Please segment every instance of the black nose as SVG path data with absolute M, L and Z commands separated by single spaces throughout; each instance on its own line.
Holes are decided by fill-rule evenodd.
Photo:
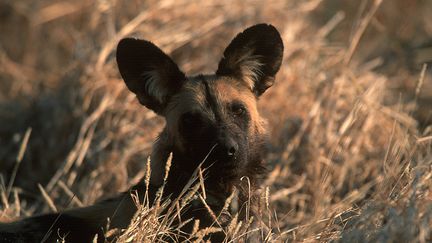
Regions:
M 226 138 L 225 143 L 223 143 L 222 153 L 224 153 L 227 158 L 232 158 L 237 155 L 238 149 L 238 144 L 232 139 L 227 139 Z

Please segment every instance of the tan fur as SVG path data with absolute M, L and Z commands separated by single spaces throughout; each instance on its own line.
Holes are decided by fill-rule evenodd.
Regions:
M 231 62 L 227 65 L 234 68 L 232 69 L 240 68 L 241 77 L 243 82 L 251 89 L 249 90 L 254 90 L 256 81 L 259 79 L 258 75 L 261 75 L 261 68 L 263 65 L 260 61 L 259 63 L 260 56 L 256 55 L 253 55 L 253 49 L 243 52 L 238 52 L 237 56 L 231 57 Z
M 250 128 L 249 134 L 253 134 L 255 135 L 260 134 L 264 134 L 266 130 L 265 127 L 265 122 L 259 114 L 257 107 L 257 100 L 254 94 L 240 85 L 232 85 L 239 82 L 233 78 L 227 77 L 223 77 L 220 81 L 216 83 L 219 99 L 225 103 L 229 103 L 236 99 L 241 101 L 246 104 L 246 107 L 250 114 L 251 118 L 253 122 L 252 126 Z

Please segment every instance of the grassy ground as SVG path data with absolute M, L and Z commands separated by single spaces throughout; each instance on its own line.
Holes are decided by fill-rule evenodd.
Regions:
M 154 140 L 163 125 L 163 120 L 139 105 L 120 79 L 113 54 L 117 41 L 124 36 L 135 36 L 151 40 L 172 56 L 187 74 L 214 71 L 224 48 L 235 34 L 250 25 L 261 22 L 273 23 L 280 31 L 285 45 L 284 61 L 275 85 L 260 100 L 261 115 L 268 117 L 271 141 L 268 161 L 270 173 L 263 188 L 263 197 L 269 204 L 265 211 L 266 223 L 271 229 L 272 241 L 413 242 L 427 242 L 432 240 L 432 78 L 430 65 L 432 58 L 432 2 L 424 0 L 382 0 L 344 1 L 340 0 L 272 1 L 120 1 L 110 0 L 88 1 L 46 1 L 2 0 L 0 4 L 0 179 L 1 196 L 0 221 L 8 221 L 24 216 L 90 204 L 101 197 L 108 197 L 128 188 L 145 175 L 146 161 Z M 142 206 L 137 217 L 120 239 L 126 241 L 159 239 L 173 229 L 157 220 L 157 212 L 150 215 L 148 207 Z M 232 241 L 242 234 L 238 222 L 233 222 L 230 231 Z M 206 232 L 195 232 L 191 239 L 196 240 Z M 163 228 L 160 234 L 155 236 L 159 226 Z

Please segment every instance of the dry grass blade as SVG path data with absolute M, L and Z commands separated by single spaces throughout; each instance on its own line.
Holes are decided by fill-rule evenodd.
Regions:
M 291 194 L 296 192 L 301 189 L 304 185 L 306 178 L 305 176 L 302 176 L 298 182 L 297 184 L 292 187 L 283 189 L 278 191 L 274 193 L 270 196 L 270 201 L 272 202 L 285 198 Z
M 59 187 L 71 198 L 73 198 L 72 201 L 79 207 L 85 206 L 84 205 L 79 198 L 76 197 L 75 193 L 73 193 L 69 187 L 62 181 L 60 180 L 58 183 Z
M 381 5 L 383 1 L 384 0 L 374 0 L 371 8 L 367 13 L 365 16 L 361 21 L 358 28 L 355 32 L 351 41 L 347 52 L 346 53 L 344 60 L 344 64 L 348 65 L 349 64 L 360 41 L 365 31 L 375 14 L 378 9 Z
M 419 77 L 415 91 L 415 102 L 417 102 L 417 100 L 420 94 L 421 90 L 422 89 L 425 78 L 428 65 L 425 62 L 422 66 L 421 72 Z
M 36 13 L 34 18 L 33 21 L 33 25 L 35 26 L 43 24 L 50 21 L 78 12 L 84 7 L 80 4 L 73 4 L 66 2 L 62 2 L 58 3 L 55 3 L 48 6 L 40 10 Z
M 425 136 L 427 137 L 418 138 L 417 141 L 419 143 L 425 143 L 431 141 L 432 141 L 432 136 Z
M 54 203 L 50 196 L 48 194 L 45 190 L 42 185 L 38 184 L 38 187 L 41 193 L 43 198 L 48 206 L 53 212 L 57 212 L 57 208 Z
M 6 192 L 6 198 L 8 198 L 12 189 L 13 184 L 20 165 L 24 156 L 25 151 L 31 134 L 32 129 L 30 128 L 29 127 L 26 131 L 26 132 L 22 141 L 18 154 L 16 158 L 16 162 L 12 172 L 8 186 Z

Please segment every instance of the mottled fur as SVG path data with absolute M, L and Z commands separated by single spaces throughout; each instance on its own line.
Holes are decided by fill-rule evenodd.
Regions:
M 149 191 L 150 201 L 154 200 L 156 191 L 163 181 L 165 163 L 170 153 L 173 153 L 171 169 L 165 188 L 165 195 L 174 198 L 178 195 L 198 165 L 208 156 L 203 165 L 207 168 L 205 176 L 205 187 L 210 199 L 208 203 L 214 212 L 219 212 L 228 196 L 237 188 L 239 192 L 240 207 L 252 197 L 266 171 L 263 159 L 265 152 L 265 123 L 259 115 L 256 104 L 259 96 L 273 84 L 275 76 L 281 64 L 283 49 L 282 41 L 276 29 L 272 25 L 260 24 L 249 28 L 235 37 L 227 48 L 215 74 L 186 77 L 173 61 L 155 45 L 148 41 L 128 38 L 121 40 L 117 49 L 117 61 L 121 75 L 127 86 L 137 97 L 141 104 L 166 118 L 166 125 L 155 144 L 152 154 L 152 174 Z M 101 243 L 104 239 L 104 229 L 110 217 L 110 226 L 116 228 L 127 228 L 136 210 L 129 191 L 114 198 L 99 202 L 89 207 L 72 209 L 59 213 L 42 215 L 7 224 L 0 224 L 0 241 L 5 242 L 24 241 L 39 241 L 45 238 L 49 242 L 62 237 L 71 242 L 90 242 L 96 234 Z M 198 203 L 191 206 L 184 214 L 183 218 L 193 217 L 200 220 L 202 228 L 212 223 L 212 219 L 203 204 Z M 142 183 L 130 188 L 143 197 L 146 186 Z M 225 235 L 214 235 L 211 239 L 219 242 Z M 244 218 L 247 212 L 240 210 L 240 215 Z M 188 231 L 191 225 L 186 225 L 183 230 Z

